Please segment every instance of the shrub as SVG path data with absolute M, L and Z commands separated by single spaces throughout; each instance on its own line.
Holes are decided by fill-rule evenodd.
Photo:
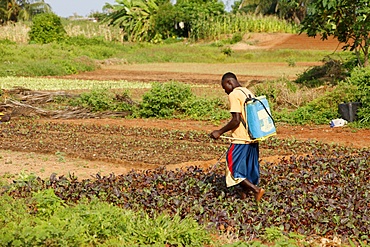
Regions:
M 312 101 L 297 109 L 291 112 L 284 110 L 275 113 L 276 118 L 281 121 L 287 122 L 293 124 L 328 124 L 331 120 L 339 117 L 338 108 L 338 103 L 353 101 L 355 98 L 356 87 L 342 82 L 330 92 L 328 92 Z
M 362 123 L 368 126 L 370 125 L 370 68 L 359 68 L 353 70 L 350 77 L 348 79 L 349 82 L 353 85 L 357 86 L 357 90 L 355 92 L 356 98 L 355 96 L 355 101 L 357 101 L 361 102 L 362 106 L 358 111 L 358 116 L 360 123 Z
M 33 43 L 45 44 L 50 43 L 56 41 L 60 41 L 66 38 L 66 32 L 61 22 L 61 18 L 52 13 L 46 13 L 44 14 L 40 14 L 35 16 L 33 20 L 33 24 L 29 33 L 30 42 Z
M 240 33 L 237 33 L 233 34 L 233 35 L 230 41 L 231 44 L 234 44 L 239 42 L 242 41 L 243 37 L 244 36 Z
M 217 121 L 229 118 L 230 114 L 224 103 L 219 99 L 196 98 L 194 98 L 183 103 L 182 106 L 186 116 L 192 119 L 197 120 L 206 120 Z
M 90 91 L 83 93 L 77 98 L 69 102 L 73 106 L 79 106 L 83 107 L 88 108 L 92 111 L 96 112 L 103 111 L 132 111 L 134 106 L 129 102 L 127 102 L 128 97 L 128 93 L 124 91 L 122 95 L 116 95 L 112 92 L 107 89 L 94 89 Z
M 319 66 L 315 66 L 307 70 L 300 75 L 296 80 L 297 83 L 300 83 L 310 87 L 314 87 L 328 83 L 332 85 L 336 85 L 340 81 L 344 79 L 348 76 L 348 72 L 350 68 L 346 67 L 351 63 L 344 63 L 337 59 L 333 59 L 329 57 L 325 57 L 322 61 L 324 64 Z
M 152 89 L 148 93 L 144 94 L 142 102 L 140 106 L 139 115 L 142 117 L 149 117 L 168 118 L 172 117 L 177 111 L 181 113 L 181 105 L 186 101 L 190 99 L 193 95 L 190 86 L 176 82 L 172 82 L 168 83 L 154 83 Z

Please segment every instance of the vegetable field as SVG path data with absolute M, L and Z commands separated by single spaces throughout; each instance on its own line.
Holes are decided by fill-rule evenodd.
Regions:
M 133 118 L 121 119 L 55 119 L 20 116 L 0 125 L 0 177 L 10 183 L 3 186 L 0 192 L 6 192 L 14 198 L 27 200 L 41 191 L 48 193 L 52 190 L 63 203 L 55 199 L 51 202 L 44 199 L 45 205 L 34 203 L 26 210 L 29 215 L 41 215 L 47 224 L 45 230 L 56 242 L 63 235 L 59 227 L 65 223 L 57 219 L 50 220 L 54 212 L 60 207 L 98 200 L 121 209 L 147 213 L 152 219 L 163 213 L 178 221 L 191 218 L 212 233 L 213 238 L 229 243 L 251 241 L 256 239 L 271 243 L 287 235 L 291 239 L 306 240 L 304 244 L 315 243 L 323 239 L 336 240 L 333 245 L 347 244 L 367 246 L 370 242 L 370 129 L 334 128 L 328 126 L 291 126 L 277 123 L 278 136 L 260 143 L 261 185 L 266 191 L 260 203 L 256 203 L 252 195 L 243 200 L 240 196 L 238 186 L 227 188 L 224 179 L 225 161 L 223 155 L 230 144 L 226 139 L 211 140 L 208 133 L 226 123 L 221 121 L 215 123 L 203 121 L 171 119 L 166 120 Z M 61 88 L 68 82 L 80 82 L 79 87 L 71 87 L 65 91 L 76 91 L 90 89 L 90 85 L 100 80 L 132 91 L 134 100 L 139 98 L 150 86 L 149 81 L 161 82 L 175 80 L 193 85 L 197 93 L 213 94 L 226 97 L 218 84 L 220 76 L 224 71 L 215 70 L 202 72 L 177 71 L 179 63 L 172 67 L 168 62 L 165 71 L 151 70 L 149 65 L 143 65 L 137 70 L 134 65 L 108 65 L 97 71 L 65 76 Z M 116 231 L 103 224 L 103 219 L 97 219 L 93 235 L 76 225 L 76 229 L 69 230 L 71 234 L 79 229 L 92 240 L 84 246 L 99 246 Z M 0 226 L 5 228 L 3 236 L 10 238 L 9 243 L 28 227 L 17 229 L 19 223 L 7 218 L 13 210 L 0 212 Z M 28 83 L 43 85 L 58 85 L 62 78 L 22 78 Z M 267 76 L 238 73 L 242 82 L 259 83 Z M 188 246 L 201 246 L 203 242 L 191 245 L 190 232 L 182 234 Z M 181 246 L 166 238 L 157 246 Z M 233 69 L 233 64 L 219 67 L 227 71 Z M 84 218 L 94 218 L 94 214 L 85 213 Z M 234 66 L 244 72 L 243 63 Z M 263 68 L 278 66 L 260 63 Z M 47 244 L 40 238 L 40 246 Z M 136 89 L 137 82 L 144 86 Z M 269 75 L 278 79 L 279 74 Z M 9 76 L 9 85 L 14 80 Z M 15 216 L 20 223 L 22 217 Z M 290 69 L 303 69 L 299 66 Z M 51 87 L 44 91 L 52 91 Z
M 294 232 L 305 235 L 331 238 L 338 235 L 344 239 L 368 241 L 370 197 L 368 193 L 370 176 L 369 167 L 370 152 L 368 148 L 362 149 L 324 143 L 313 140 L 304 141 L 292 139 L 271 139 L 261 144 L 261 157 L 264 161 L 261 168 L 261 184 L 267 191 L 262 202 L 257 205 L 252 196 L 243 201 L 239 196 L 237 188 L 226 188 L 223 177 L 224 171 L 224 161 L 210 165 L 208 161 L 220 157 L 229 144 L 225 141 L 210 141 L 207 131 L 185 129 L 131 126 L 85 123 L 34 121 L 23 120 L 1 125 L 2 141 L 0 145 L 1 150 L 25 151 L 35 153 L 53 153 L 88 160 L 98 160 L 123 166 L 128 163 L 135 164 L 135 170 L 124 174 L 97 174 L 85 179 L 79 179 L 73 174 L 63 176 L 55 174 L 43 180 L 39 179 L 29 184 L 19 184 L 11 194 L 16 197 L 24 197 L 40 189 L 53 188 L 57 196 L 68 202 L 77 202 L 83 198 L 91 198 L 96 197 L 124 208 L 144 208 L 148 213 L 165 212 L 173 215 L 190 216 L 208 227 L 244 240 L 258 238 L 268 227 L 277 227 L 287 232 Z M 185 162 L 199 163 L 181 170 L 164 168 L 172 164 L 185 164 Z M 269 161 L 268 157 L 278 157 Z M 147 169 L 154 163 L 152 169 Z M 144 172 L 139 171 L 145 168 Z

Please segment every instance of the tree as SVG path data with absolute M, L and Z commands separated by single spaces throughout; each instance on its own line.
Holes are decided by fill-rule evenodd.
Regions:
M 348 49 L 356 54 L 359 64 L 365 67 L 369 65 L 370 28 L 370 7 L 369 0 L 313 0 L 308 13 L 302 24 L 301 33 L 305 31 L 309 37 L 314 37 L 318 34 L 321 34 L 323 40 L 327 39 L 330 35 L 336 38 L 341 42 L 345 43 L 344 50 Z
M 119 26 L 122 30 L 124 35 L 124 39 L 128 41 L 148 41 L 152 40 L 155 36 L 154 25 L 154 17 L 158 10 L 158 6 L 155 0 L 116 0 L 117 4 L 113 5 L 106 4 L 104 8 L 111 9 L 112 12 L 108 15 L 106 20 L 110 25 Z
M 183 23 L 183 28 L 178 28 L 177 31 L 178 35 L 182 37 L 190 37 L 190 31 L 196 32 L 195 28 L 193 24 L 202 19 L 207 18 L 211 19 L 212 17 L 221 15 L 225 14 L 224 5 L 221 1 L 215 0 L 178 0 L 175 5 L 176 13 L 176 23 Z
M 61 22 L 60 17 L 52 13 L 43 13 L 45 14 L 40 14 L 36 16 L 33 20 L 33 24 L 29 33 L 30 42 L 42 44 L 48 44 L 46 43 L 56 42 L 64 40 L 67 36 L 66 32 Z
M 51 9 L 50 5 L 44 2 L 44 0 L 2 0 L 0 3 L 0 24 L 4 24 L 10 22 L 16 22 L 22 20 L 31 20 L 33 16 L 34 16 L 40 13 L 50 13 Z

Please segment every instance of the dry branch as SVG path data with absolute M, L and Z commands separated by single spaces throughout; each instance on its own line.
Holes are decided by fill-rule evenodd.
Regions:
M 40 105 L 52 102 L 58 97 L 73 98 L 79 95 L 70 94 L 62 91 L 58 92 L 33 91 L 26 89 L 22 88 L 18 88 L 10 90 L 6 90 L 6 95 L 12 95 L 12 99 L 6 99 L 4 104 L 0 104 L 0 109 L 2 108 L 11 113 L 12 117 L 24 116 L 26 117 L 39 116 L 56 119 L 78 119 L 97 118 L 101 118 L 124 117 L 130 114 L 130 112 L 116 112 L 112 111 L 96 112 L 92 112 L 88 109 L 80 107 L 71 107 L 64 110 L 46 110 L 38 106 Z M 125 98 L 126 99 L 120 98 L 117 100 L 125 101 L 132 100 Z

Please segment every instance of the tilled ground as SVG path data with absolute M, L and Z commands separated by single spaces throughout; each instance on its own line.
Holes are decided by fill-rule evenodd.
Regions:
M 0 125 L 0 163 L 2 168 L 0 174 L 17 174 L 21 171 L 36 172 L 48 177 L 52 172 L 66 174 L 70 172 L 86 177 L 98 172 L 106 173 L 124 173 L 133 169 L 150 169 L 163 166 L 173 169 L 193 165 L 204 167 L 214 165 L 229 145 L 228 141 L 224 140 L 213 141 L 208 137 L 208 133 L 219 126 L 197 121 L 124 119 L 118 120 L 105 119 L 75 120 L 48 120 L 15 120 L 9 123 Z M 331 128 L 327 126 L 293 126 L 279 125 L 277 139 L 262 143 L 260 151 L 263 163 L 276 161 L 282 157 L 299 153 L 303 154 L 307 151 L 299 147 L 299 140 L 309 142 L 319 141 L 330 144 L 336 144 L 355 148 L 370 147 L 370 130 L 360 130 L 354 131 L 348 128 Z M 286 139 L 291 140 L 291 146 L 280 146 L 278 139 Z

